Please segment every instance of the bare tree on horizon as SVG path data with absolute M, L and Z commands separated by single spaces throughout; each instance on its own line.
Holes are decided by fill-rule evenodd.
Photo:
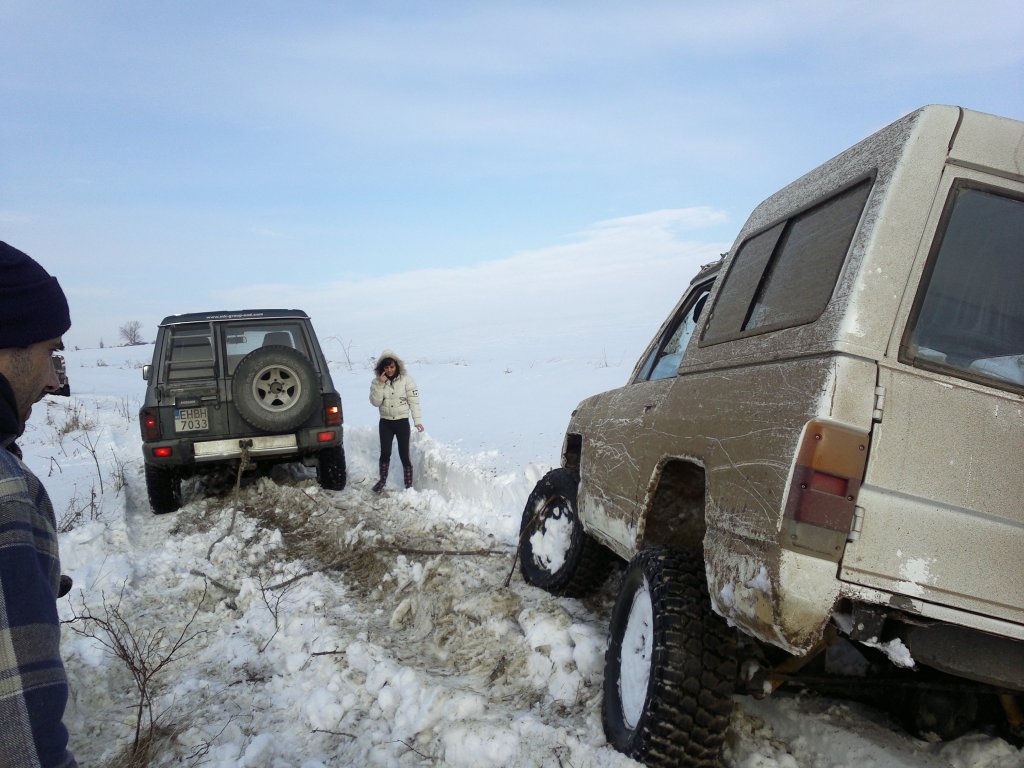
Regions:
M 126 346 L 140 345 L 145 343 L 141 336 L 141 329 L 142 325 L 141 321 L 135 320 L 127 322 L 119 328 L 120 337 L 124 340 Z

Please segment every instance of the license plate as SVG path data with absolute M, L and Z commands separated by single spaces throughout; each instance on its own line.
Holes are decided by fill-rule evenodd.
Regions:
M 174 413 L 175 421 L 175 432 L 205 431 L 209 429 L 208 416 L 207 407 L 197 407 L 195 408 L 185 408 L 175 409 Z

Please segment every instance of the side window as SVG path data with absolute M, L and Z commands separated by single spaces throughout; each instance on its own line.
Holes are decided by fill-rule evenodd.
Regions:
M 713 282 L 700 287 L 683 307 L 658 344 L 652 351 L 640 370 L 637 380 L 655 380 L 675 377 L 684 355 L 687 345 L 697 326 Z
M 955 187 L 947 204 L 944 228 L 939 233 L 922 282 L 901 358 L 922 367 L 948 370 L 956 375 L 1002 386 L 1009 384 L 1024 388 L 1024 209 L 1024 201 L 991 191 L 967 186 Z
M 752 237 L 742 244 L 734 259 L 709 321 L 702 344 L 712 344 L 812 322 L 820 316 L 830 300 L 872 186 L 872 179 L 867 179 L 820 204 Z

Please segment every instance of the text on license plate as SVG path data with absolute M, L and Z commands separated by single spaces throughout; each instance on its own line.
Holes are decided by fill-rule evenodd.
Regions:
M 175 432 L 181 432 L 209 430 L 207 407 L 196 407 L 194 408 L 185 408 L 175 409 L 174 413 L 175 419 Z

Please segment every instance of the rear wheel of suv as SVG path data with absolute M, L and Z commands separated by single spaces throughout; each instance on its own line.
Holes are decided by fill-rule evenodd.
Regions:
M 272 432 L 283 432 L 296 428 L 305 422 L 315 409 L 319 396 L 315 372 L 309 360 L 296 350 L 285 346 L 271 345 L 254 350 L 241 360 L 236 367 L 232 383 L 232 392 L 235 406 L 243 419 L 256 428 Z
M 549 472 L 538 482 L 526 503 L 521 523 L 520 540 L 520 569 L 525 582 L 555 594 L 577 597 L 592 593 L 602 584 L 610 569 L 611 553 L 585 532 L 579 519 L 576 507 L 578 477 L 569 470 L 560 467 Z
M 157 467 L 145 464 L 145 477 L 149 501 L 154 514 L 165 514 L 178 510 L 181 505 L 180 478 L 174 469 Z
M 612 614 L 605 665 L 603 718 L 606 736 L 616 749 L 649 766 L 685 766 L 707 768 L 720 765 L 720 753 L 733 708 L 732 696 L 737 670 L 734 632 L 710 609 L 703 558 L 697 553 L 654 548 L 639 552 L 630 563 Z
M 317 477 L 319 485 L 325 489 L 337 491 L 343 490 L 346 484 L 347 475 L 344 450 L 342 446 L 338 445 L 320 451 L 317 456 Z

